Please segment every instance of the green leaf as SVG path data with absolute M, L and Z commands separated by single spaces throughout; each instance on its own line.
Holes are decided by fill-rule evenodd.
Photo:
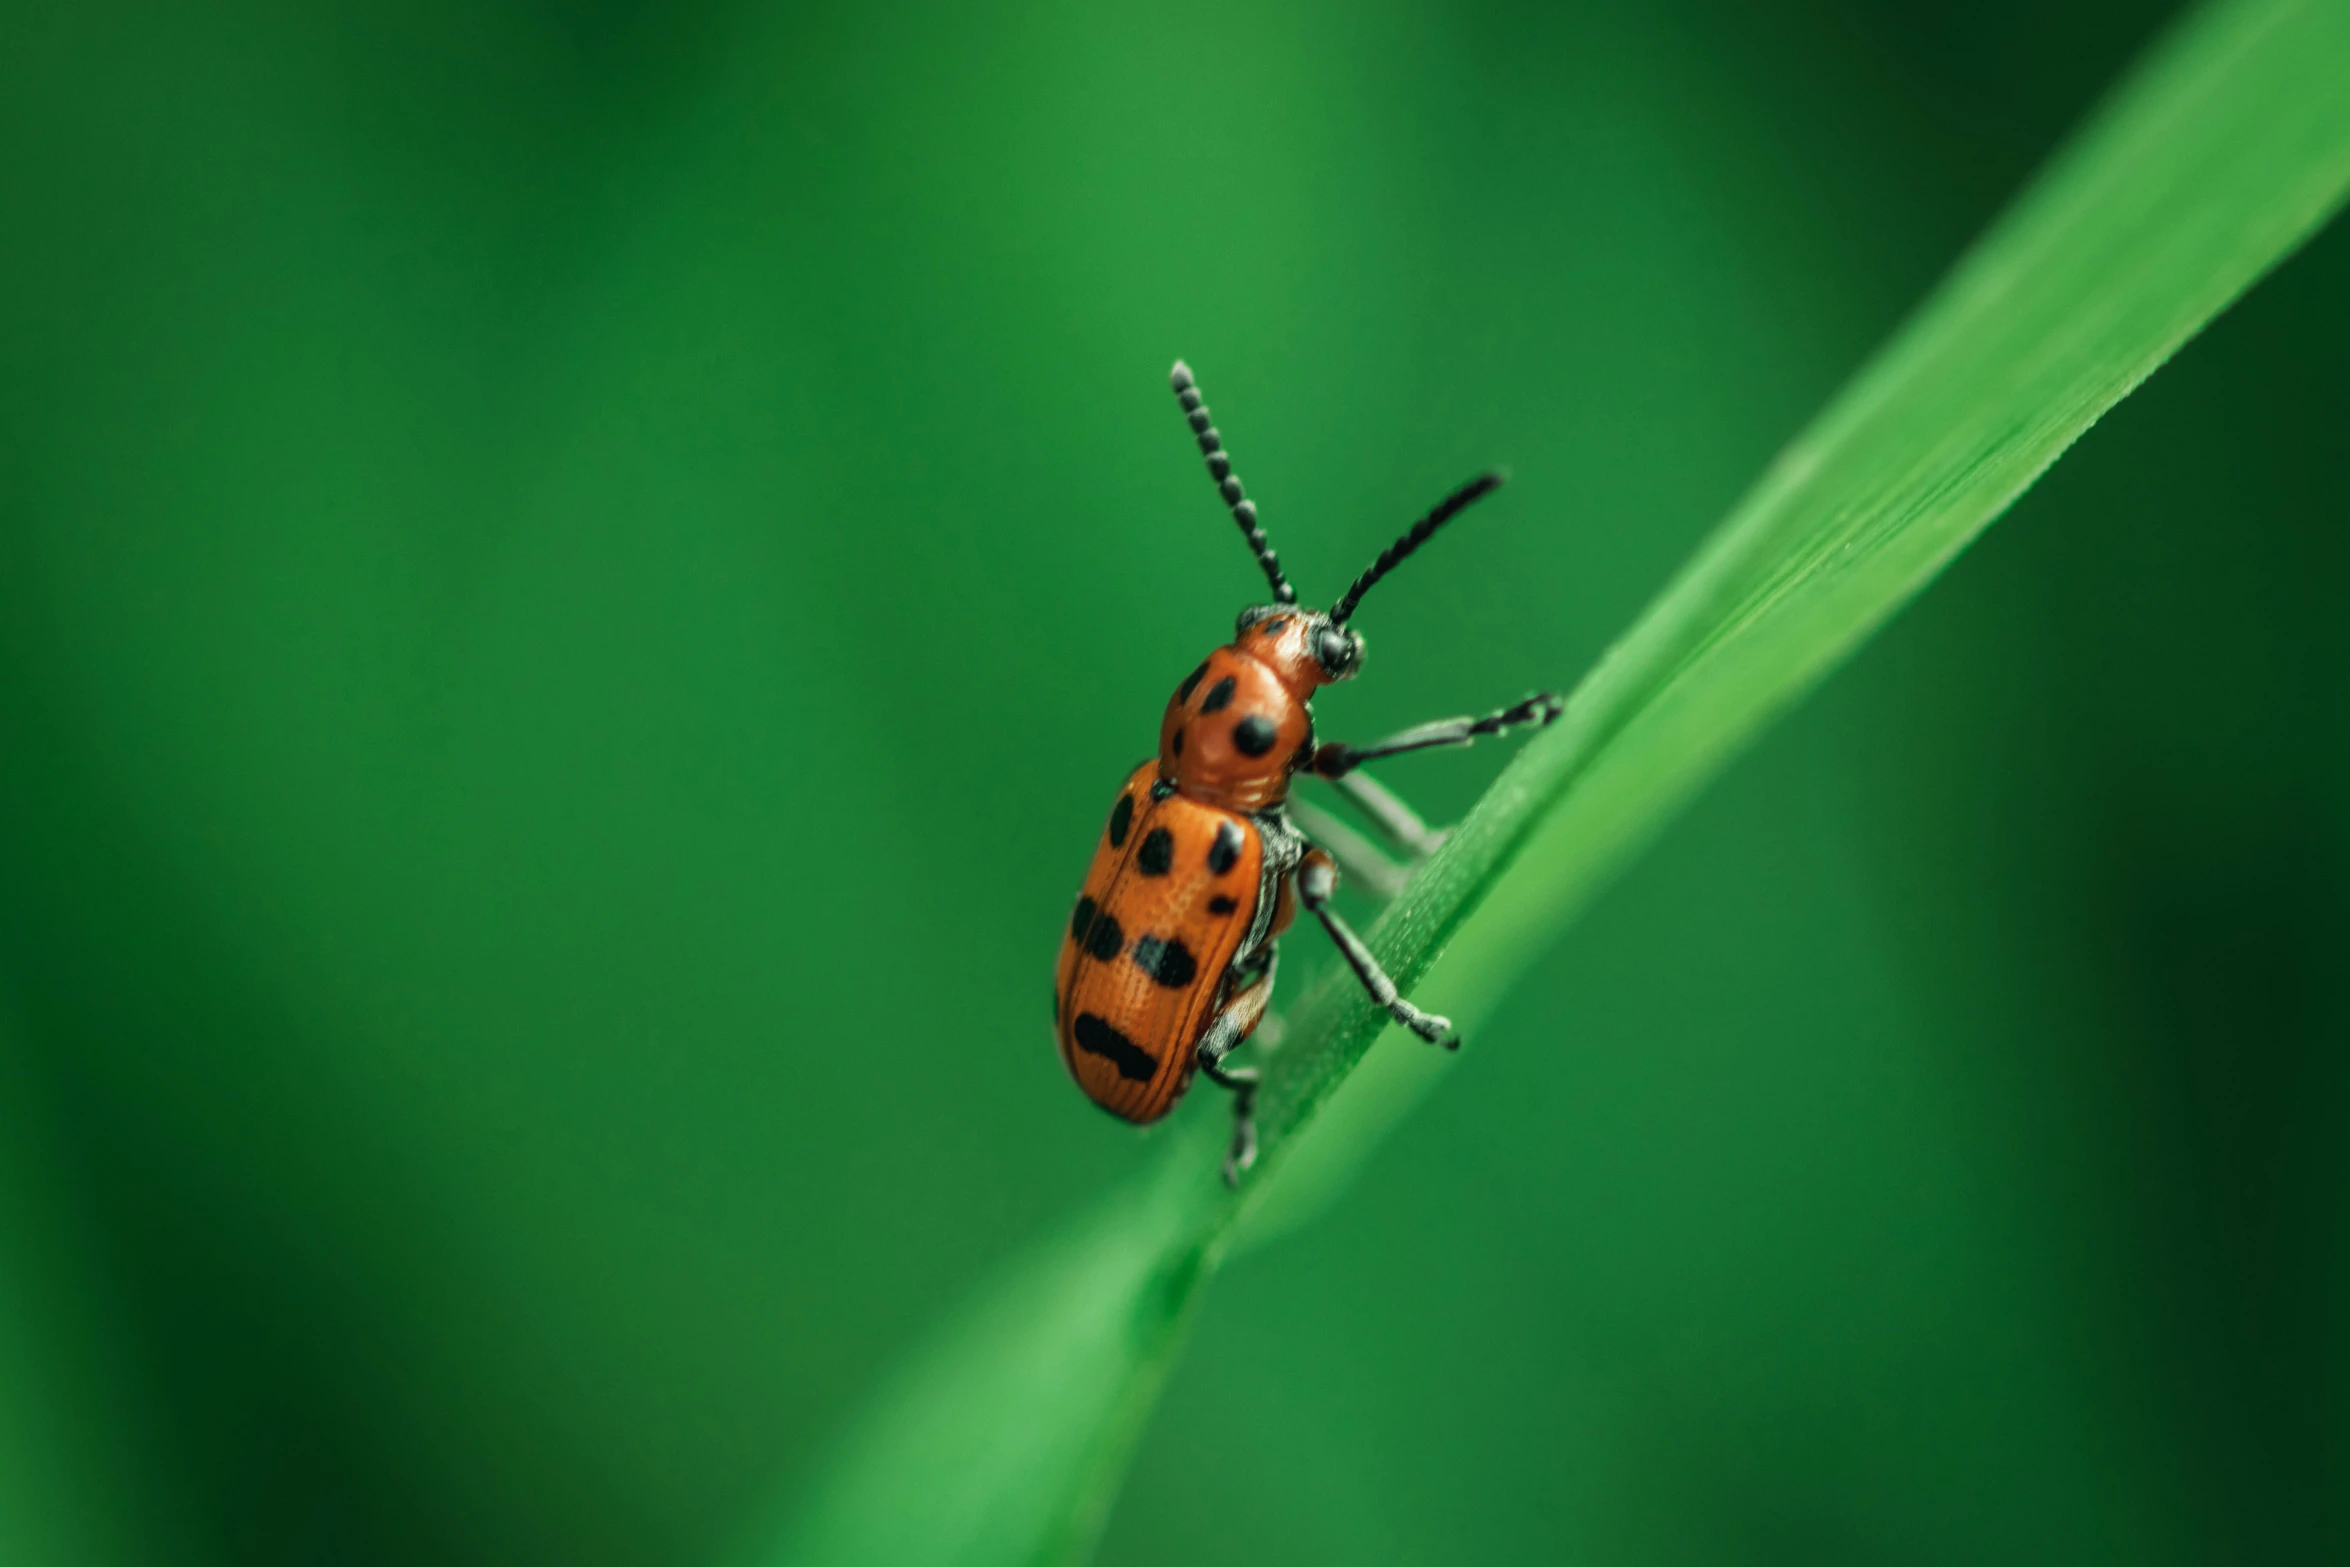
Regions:
M 795 1532 L 786 1559 L 811 1562 L 1052 1561 L 1083 1558 L 1105 1518 L 1124 1465 L 1180 1344 L 1211 1260 L 1215 1186 L 1196 1172 L 1217 1157 L 1194 1137 L 1187 1158 L 1165 1160 L 1156 1178 L 1121 1193 L 993 1284 L 874 1401 Z
M 1916 593 L 2100 417 L 2326 220 L 2350 186 L 2350 7 L 2331 0 L 2262 0 L 2202 8 L 2178 28 L 1966 257 L 1912 319 L 1777 461 L 1575 692 L 1561 721 L 1532 741 L 1380 921 L 1370 941 L 1398 982 L 1469 1029 L 1607 878 L 1728 758 Z M 1211 1116 L 1189 1117 L 1158 1173 L 1010 1272 L 907 1371 L 846 1441 L 768 1562 L 1026 1563 L 1084 1558 L 1202 1286 L 1237 1240 L 1260 1240 L 1312 1210 L 1437 1075 L 1442 1058 L 1404 1036 L 1373 1053 L 1385 1019 L 1336 973 L 1293 1014 L 1290 1042 L 1269 1060 L 1259 1106 L 1263 1161 L 1237 1200 L 1214 1180 L 1222 1129 Z

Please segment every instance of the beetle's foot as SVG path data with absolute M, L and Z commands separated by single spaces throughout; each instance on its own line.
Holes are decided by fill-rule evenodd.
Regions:
M 1499 734 L 1520 726 L 1547 727 L 1564 715 L 1565 699 L 1557 693 L 1543 692 L 1529 697 L 1480 721 L 1480 725 L 1491 725 L 1490 733 Z
M 1449 1050 L 1458 1051 L 1460 1041 L 1449 1019 L 1442 1016 L 1425 1012 L 1399 998 L 1390 1005 L 1391 1013 L 1397 1022 L 1409 1029 L 1426 1042 Z

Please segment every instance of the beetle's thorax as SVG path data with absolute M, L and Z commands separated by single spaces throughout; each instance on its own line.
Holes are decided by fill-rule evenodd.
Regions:
M 1328 678 L 1315 658 L 1309 639 L 1310 616 L 1303 611 L 1269 616 L 1245 627 L 1230 645 L 1217 650 L 1177 688 L 1162 718 L 1158 773 L 1184 795 L 1201 803 L 1241 811 L 1264 810 L 1285 800 L 1291 773 L 1311 751 L 1313 732 L 1310 697 Z

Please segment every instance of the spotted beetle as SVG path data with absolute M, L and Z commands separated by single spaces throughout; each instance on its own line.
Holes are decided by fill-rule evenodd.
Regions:
M 1236 476 L 1189 367 L 1176 361 L 1170 381 L 1220 493 L 1272 587 L 1272 602 L 1241 611 L 1232 643 L 1215 651 L 1177 686 L 1162 716 L 1157 756 L 1134 769 L 1115 799 L 1062 943 L 1055 980 L 1054 1021 L 1062 1063 L 1093 1102 L 1125 1120 L 1146 1125 L 1169 1113 L 1198 1071 L 1234 1092 L 1235 1129 L 1224 1177 L 1234 1185 L 1256 1157 L 1252 1112 L 1257 1073 L 1224 1062 L 1262 1023 L 1277 967 L 1277 943 L 1300 902 L 1319 919 L 1372 1000 L 1427 1043 L 1458 1048 L 1450 1023 L 1408 1002 L 1331 903 L 1341 859 L 1372 888 L 1392 892 L 1403 874 L 1349 830 L 1289 794 L 1294 775 L 1327 779 L 1405 854 L 1422 858 L 1441 841 L 1404 803 L 1357 769 L 1367 761 L 1555 721 L 1564 704 L 1548 692 L 1485 715 L 1427 722 L 1363 747 L 1316 740 L 1310 700 L 1318 688 L 1356 676 L 1364 642 L 1347 624 L 1366 592 L 1456 515 L 1497 488 L 1501 477 L 1489 472 L 1458 488 L 1378 556 L 1327 612 L 1302 608 Z

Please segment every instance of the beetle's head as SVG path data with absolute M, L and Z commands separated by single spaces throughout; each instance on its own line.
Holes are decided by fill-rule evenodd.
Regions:
M 1325 612 L 1305 609 L 1293 604 L 1256 605 L 1242 611 L 1236 623 L 1233 647 L 1272 668 L 1287 686 L 1302 697 L 1310 694 L 1314 688 L 1352 678 L 1359 670 L 1365 646 L 1359 633 L 1330 619 Z

